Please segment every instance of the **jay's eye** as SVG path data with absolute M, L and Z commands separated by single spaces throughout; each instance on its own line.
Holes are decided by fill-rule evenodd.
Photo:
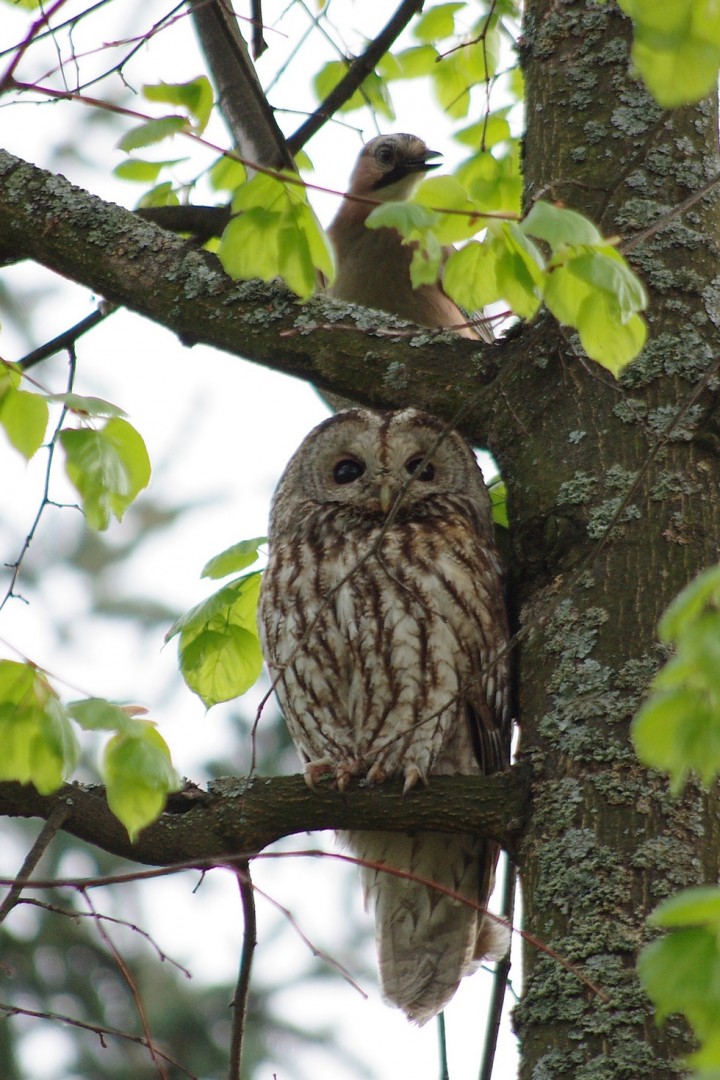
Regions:
M 365 473 L 366 466 L 363 462 L 355 458 L 347 458 L 343 458 L 336 462 L 333 469 L 333 478 L 336 483 L 342 485 L 352 483 Z
M 385 145 L 381 145 L 376 151 L 375 155 L 378 162 L 383 165 L 389 165 L 393 163 L 394 159 L 394 152 L 391 146 Z
M 418 474 L 414 478 L 425 482 L 433 480 L 435 475 L 435 467 L 431 461 L 426 461 L 424 455 L 417 455 L 410 458 L 406 463 L 405 467 L 407 472 L 412 475 Z M 417 473 L 417 471 L 424 461 L 425 463 L 421 472 Z

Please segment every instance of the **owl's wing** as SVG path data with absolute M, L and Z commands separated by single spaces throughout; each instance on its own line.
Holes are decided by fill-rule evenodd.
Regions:
M 466 713 L 475 756 L 483 774 L 488 774 L 507 769 L 510 764 L 510 726 L 503 717 L 498 717 L 485 701 L 466 702 Z

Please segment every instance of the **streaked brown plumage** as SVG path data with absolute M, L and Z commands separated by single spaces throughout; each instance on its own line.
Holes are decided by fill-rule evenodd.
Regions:
M 270 556 L 260 598 L 261 639 L 271 676 L 310 784 L 329 771 L 341 791 L 354 776 L 372 782 L 403 776 L 406 788 L 437 775 L 490 773 L 508 767 L 510 735 L 506 613 L 488 495 L 472 451 L 462 438 L 433 417 L 413 409 L 389 414 L 354 408 L 338 414 L 311 431 L 291 460 L 274 495 L 270 526 Z M 374 905 L 383 996 L 420 1024 L 442 1009 L 479 958 L 503 955 L 508 936 L 483 914 L 428 887 L 369 867 L 362 870 L 366 899 Z M 440 884 L 484 906 L 492 887 L 498 847 L 471 834 L 355 832 L 342 837 L 356 857 L 406 870 Z
M 440 283 L 412 288 L 409 271 L 413 247 L 403 243 L 396 229 L 370 229 L 365 226 L 366 218 L 373 208 L 372 204 L 345 198 L 328 230 L 336 256 L 336 278 L 328 293 L 334 297 L 364 306 L 379 309 L 428 327 L 454 327 L 461 336 L 492 342 L 493 336 L 487 323 L 481 320 L 468 325 L 468 318 L 444 292 Z M 438 152 L 429 149 L 423 141 L 414 135 L 398 133 L 375 137 L 363 147 L 350 178 L 348 194 L 381 201 L 402 201 L 409 198 L 423 173 L 438 167 Z

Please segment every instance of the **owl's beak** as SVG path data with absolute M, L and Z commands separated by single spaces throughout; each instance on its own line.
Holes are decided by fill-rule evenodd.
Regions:
M 383 513 L 387 514 L 394 500 L 394 495 L 391 484 L 387 481 L 383 481 L 380 485 L 378 495 L 380 507 Z

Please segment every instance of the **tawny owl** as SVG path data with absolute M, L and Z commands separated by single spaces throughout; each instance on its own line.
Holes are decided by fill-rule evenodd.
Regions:
M 384 413 L 352 408 L 323 422 L 308 435 L 289 463 L 274 495 L 270 524 L 270 555 L 260 599 L 260 621 L 264 652 L 286 720 L 311 784 L 328 772 L 342 791 L 354 776 L 372 783 L 403 776 L 406 789 L 435 775 L 489 773 L 509 765 L 510 732 L 506 612 L 488 494 L 472 451 L 462 438 L 433 417 L 413 409 Z M 383 996 L 420 1024 L 442 1009 L 480 958 L 498 958 L 507 948 L 507 932 L 480 912 L 429 887 L 370 868 L 362 868 L 366 900 L 374 906 Z M 354 856 L 411 872 L 484 906 L 491 891 L 498 846 L 468 833 L 355 831 L 342 835 Z

